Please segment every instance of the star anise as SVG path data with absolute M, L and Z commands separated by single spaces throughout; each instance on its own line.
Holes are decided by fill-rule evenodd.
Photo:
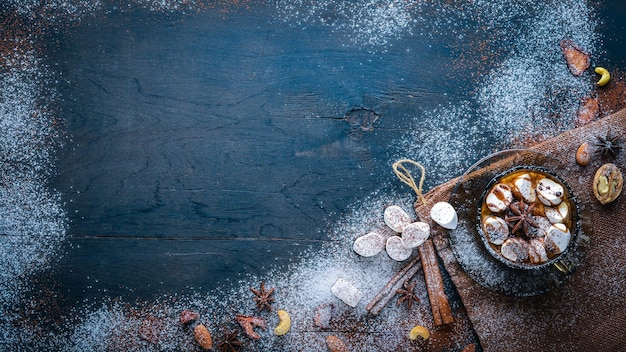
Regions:
M 512 235 L 520 229 L 523 229 L 524 235 L 529 236 L 530 230 L 529 226 L 535 227 L 535 228 L 540 226 L 534 220 L 532 212 L 536 204 L 527 205 L 523 200 L 519 200 L 519 201 L 511 203 L 509 207 L 510 212 L 505 215 L 505 219 L 511 229 Z
M 405 280 L 402 288 L 396 290 L 396 294 L 401 294 L 397 301 L 397 306 L 401 305 L 406 300 L 408 310 L 412 309 L 413 302 L 420 302 L 420 301 L 415 292 L 415 288 L 418 283 L 415 281 Z
M 238 338 L 239 330 L 227 331 L 224 336 L 222 341 L 217 345 L 219 352 L 237 352 L 241 348 L 243 344 Z
M 257 296 L 252 299 L 255 301 L 257 308 L 261 311 L 265 309 L 271 311 L 271 304 L 275 299 L 271 296 L 276 288 L 272 288 L 267 292 L 265 288 L 264 282 L 261 282 L 260 289 L 261 290 L 257 290 L 251 287 L 250 286 L 250 290 Z
M 605 158 L 610 155 L 615 159 L 622 148 L 621 145 L 621 136 L 617 135 L 613 136 L 610 128 L 607 133 L 606 137 L 596 136 L 598 141 L 594 144 L 598 149 L 596 150 L 596 154 L 601 154 L 602 158 Z

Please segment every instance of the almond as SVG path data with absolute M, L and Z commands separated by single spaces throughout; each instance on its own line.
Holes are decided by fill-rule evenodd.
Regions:
M 203 325 L 202 324 L 198 324 L 194 329 L 194 336 L 197 343 L 205 350 L 209 350 L 212 348 L 213 344 L 212 338 L 210 333 L 207 328 Z
M 591 159 L 591 154 L 590 147 L 588 143 L 582 143 L 577 150 L 575 158 L 577 164 L 581 166 L 585 166 L 588 165 Z

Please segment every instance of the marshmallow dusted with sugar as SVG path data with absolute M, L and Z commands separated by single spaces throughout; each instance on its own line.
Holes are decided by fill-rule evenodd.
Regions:
M 400 233 L 404 230 L 405 227 L 409 225 L 412 221 L 409 215 L 399 206 L 395 205 L 391 205 L 384 210 L 383 218 L 386 225 L 394 231 Z
M 384 237 L 379 234 L 375 232 L 371 232 L 356 239 L 353 245 L 354 252 L 361 256 L 366 257 L 371 257 L 376 255 L 381 252 L 385 245 L 385 241 Z
M 348 305 L 352 307 L 356 307 L 363 296 L 363 293 L 351 283 L 340 277 L 333 285 L 331 288 L 331 291 L 333 295 Z
M 431 219 L 441 226 L 447 229 L 456 229 L 458 222 L 458 217 L 456 211 L 452 206 L 452 205 L 446 202 L 438 202 L 431 208 L 430 215 Z

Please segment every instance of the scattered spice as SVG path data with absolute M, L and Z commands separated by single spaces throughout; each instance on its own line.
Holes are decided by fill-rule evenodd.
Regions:
M 405 302 L 407 303 L 407 307 L 409 311 L 412 309 L 413 302 L 420 302 L 420 301 L 415 292 L 415 288 L 418 282 L 415 281 L 405 280 L 402 288 L 396 290 L 396 294 L 399 294 L 400 296 L 397 301 L 398 306 Z
M 260 286 L 260 290 L 257 290 L 251 287 L 250 286 L 250 290 L 257 296 L 252 299 L 255 301 L 257 307 L 261 312 L 265 309 L 271 312 L 271 305 L 276 299 L 271 296 L 276 288 L 272 288 L 266 291 L 264 282 L 261 282 Z
M 419 264 L 421 259 L 417 256 L 393 276 L 390 280 L 375 296 L 367 305 L 366 309 L 370 314 L 375 315 L 379 314 L 391 299 L 396 295 L 396 291 L 402 287 L 403 282 L 410 279 L 422 268 Z
M 589 123 L 595 120 L 600 117 L 601 111 L 599 102 L 596 97 L 588 97 L 581 99 L 577 113 L 577 121 L 576 125 L 581 126 Z
M 181 325 L 185 325 L 189 324 L 198 319 L 199 319 L 199 314 L 191 310 L 184 310 L 180 313 L 179 318 L 179 322 Z
M 603 159 L 609 156 L 616 158 L 622 148 L 621 145 L 621 136 L 615 135 L 617 136 L 612 135 L 610 128 L 605 137 L 597 136 L 597 141 L 594 145 L 597 149 L 595 153 L 601 155 Z
M 224 335 L 222 341 L 217 345 L 219 352 L 235 352 L 239 351 L 243 344 L 238 337 L 240 331 L 236 329 L 231 331 L 227 331 Z
M 505 214 L 505 220 L 509 225 L 512 234 L 515 234 L 518 230 L 522 229 L 525 237 L 529 237 L 530 231 L 530 227 L 537 227 L 539 226 L 533 218 L 533 210 L 537 204 L 535 203 L 528 205 L 522 200 L 512 203 L 509 205 L 509 209 L 510 213 Z
M 156 344 L 158 341 L 162 330 L 164 326 L 164 322 L 160 319 L 154 316 L 147 316 L 142 322 L 139 328 L 138 334 L 140 338 L 151 343 Z
M 425 281 L 428 293 L 435 325 L 439 325 L 452 324 L 454 320 L 448 298 L 445 292 L 443 280 L 439 267 L 433 242 L 430 238 L 423 245 L 418 248 L 421 259 L 424 272 Z
M 579 47 L 579 46 L 570 39 L 563 39 L 560 43 L 560 45 L 563 55 L 565 58 L 569 69 L 571 73 L 575 76 L 580 76 L 585 70 L 589 68 L 590 64 L 590 55 Z
M 243 329 L 247 336 L 253 339 L 260 339 L 261 337 L 254 329 L 255 327 L 259 327 L 264 330 L 266 329 L 266 320 L 260 317 L 245 315 L 238 314 L 236 317 L 236 320 Z
M 317 306 L 314 310 L 314 317 L 313 317 L 315 325 L 321 328 L 326 329 L 330 328 L 330 322 L 335 308 L 333 303 L 327 302 Z

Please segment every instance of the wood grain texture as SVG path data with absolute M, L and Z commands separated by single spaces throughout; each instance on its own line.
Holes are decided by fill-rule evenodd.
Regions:
M 209 12 L 183 18 L 160 16 L 140 11 L 131 14 L 112 12 L 84 23 L 61 39 L 62 47 L 53 59 L 62 66 L 64 114 L 70 134 L 66 148 L 59 154 L 58 175 L 52 185 L 63 193 L 70 218 L 71 247 L 58 278 L 67 287 L 91 286 L 95 277 L 101 289 L 156 287 L 165 282 L 173 288 L 196 284 L 206 286 L 255 266 L 283 265 L 290 262 L 304 246 L 329 240 L 326 230 L 350 205 L 393 180 L 388 153 L 389 144 L 410 124 L 411 117 L 446 101 L 447 86 L 436 81 L 447 60 L 445 50 L 424 49 L 427 43 L 414 40 L 411 51 L 400 50 L 374 54 L 319 26 L 303 31 L 275 20 L 271 9 L 260 5 L 253 9 L 226 15 Z M 372 109 L 379 115 L 372 131 L 355 132 L 344 117 L 349 109 L 360 106 Z M 419 66 L 420 59 L 434 63 L 429 67 Z

